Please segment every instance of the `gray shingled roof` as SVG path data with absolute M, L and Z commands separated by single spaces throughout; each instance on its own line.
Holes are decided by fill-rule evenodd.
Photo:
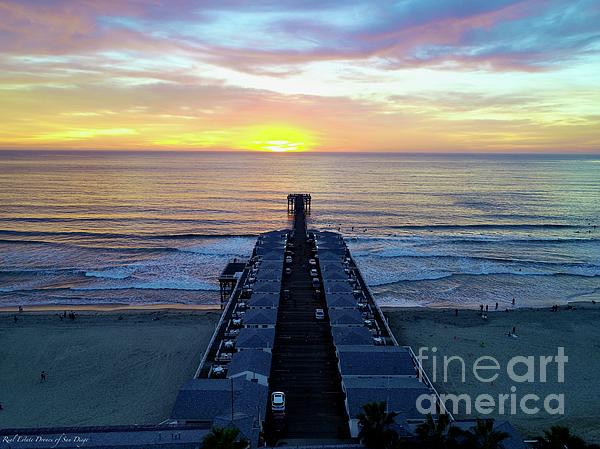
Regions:
M 331 270 L 335 270 L 344 269 L 345 267 L 342 261 L 324 261 L 324 262 L 320 264 L 320 266 L 321 270 L 325 270 L 326 271 Z
M 277 318 L 277 309 L 249 309 L 245 314 L 243 318 L 243 322 L 245 326 L 252 325 L 275 325 Z
M 361 314 L 357 308 L 352 309 L 350 308 L 346 308 L 342 309 L 330 309 L 329 312 L 330 322 L 332 326 L 355 325 L 363 325 L 364 321 Z
M 253 293 L 250 298 L 246 300 L 249 307 L 266 307 L 277 308 L 279 304 L 280 298 L 280 293 Z
M 343 267 L 340 267 L 336 269 L 327 269 L 325 270 L 321 269 L 321 273 L 324 280 L 331 280 L 335 281 L 344 280 L 348 280 L 349 278 L 348 274 L 344 271 Z
M 232 379 L 194 379 L 186 383 L 178 393 L 171 415 L 171 419 L 194 421 L 201 421 L 212 422 L 217 416 L 226 419 L 230 419 L 232 411 L 232 403 L 231 398 L 233 393 L 233 412 L 253 416 L 257 416 L 257 410 L 261 410 L 261 417 L 265 416 L 268 397 L 268 388 L 256 382 L 250 381 L 242 377 Z
M 281 271 L 282 267 L 282 263 L 279 261 L 267 260 L 263 260 L 259 265 L 259 270 L 269 270 L 278 269 Z
M 261 349 L 266 348 L 273 348 L 275 333 L 275 328 L 242 328 L 239 333 L 236 339 L 236 348 L 240 349 L 247 348 L 257 348 Z
M 341 345 L 336 347 L 338 355 L 341 375 L 386 376 L 416 375 L 416 370 L 409 353 L 405 348 L 393 346 L 375 346 L 371 347 L 361 346 L 343 346 Z
M 337 251 L 333 251 L 325 249 L 319 249 L 318 251 L 318 255 L 319 261 L 337 261 L 339 262 L 343 260 L 344 256 L 345 255 L 341 252 Z
M 217 417 L 215 420 L 213 425 L 219 427 L 228 427 L 237 428 L 243 436 L 245 436 L 250 442 L 252 448 L 256 448 L 258 443 L 260 430 L 260 423 L 257 416 L 250 416 L 243 414 L 235 413 L 232 421 L 231 416 L 225 417 Z M 260 418 L 264 420 L 264 416 Z
M 245 372 L 251 372 L 268 377 L 270 373 L 271 363 L 272 357 L 271 353 L 258 349 L 247 349 L 234 354 L 231 361 L 228 366 L 228 377 L 232 377 Z
M 353 309 L 357 308 L 358 301 L 357 300 L 352 293 L 328 293 L 325 295 L 328 308 L 349 308 Z
M 262 263 L 259 269 L 255 276 L 257 281 L 264 280 L 274 280 L 281 281 L 283 267 L 283 263 L 271 261 L 267 261 L 270 263 L 266 266 L 262 266 Z M 275 267 L 270 266 L 275 264 Z
M 271 280 L 267 281 L 263 280 L 264 281 L 258 281 L 253 284 L 252 287 L 253 294 L 258 293 L 280 293 L 281 287 L 281 282 Z
M 418 412 L 416 405 L 418 397 L 423 394 L 428 395 L 432 394 L 432 390 L 415 378 L 406 378 L 394 379 L 380 378 L 379 380 L 372 378 L 367 378 L 349 379 L 343 378 L 346 394 L 349 414 L 351 418 L 356 418 L 358 414 L 362 412 L 362 407 L 366 404 L 372 402 L 386 402 L 389 411 L 398 413 L 397 421 L 405 421 L 409 419 L 421 419 L 425 417 Z
M 270 247 L 256 247 L 256 254 L 262 256 L 263 261 L 283 261 L 284 257 L 283 248 L 279 249 L 274 249 Z
M 324 287 L 326 293 L 352 293 L 353 289 L 349 282 L 345 281 L 333 280 L 323 279 Z
M 336 326 L 331 327 L 334 345 L 338 346 L 349 345 L 366 345 L 370 346 L 374 345 L 372 336 L 369 330 L 365 327 L 356 327 Z

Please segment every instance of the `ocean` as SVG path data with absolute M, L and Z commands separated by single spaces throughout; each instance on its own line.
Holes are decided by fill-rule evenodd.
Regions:
M 309 192 L 314 200 L 308 226 L 318 229 L 338 230 L 344 234 L 378 302 L 387 306 L 476 307 L 481 304 L 509 308 L 514 297 L 517 306 L 539 307 L 579 300 L 600 299 L 600 178 L 600 155 L 500 155 L 267 153 L 0 151 L 0 306 L 55 304 L 213 304 L 218 302 L 218 274 L 230 258 L 249 256 L 258 233 L 292 226 L 286 211 L 286 195 L 291 192 Z

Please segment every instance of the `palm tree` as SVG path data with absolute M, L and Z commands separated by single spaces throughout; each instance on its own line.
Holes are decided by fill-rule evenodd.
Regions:
M 398 414 L 394 412 L 387 413 L 387 407 L 385 402 L 374 403 L 366 404 L 362 407 L 363 412 L 358 415 L 359 424 L 361 429 L 358 436 L 365 446 L 372 449 L 386 449 L 391 447 L 397 443 L 398 439 L 397 432 L 390 427 L 394 424 L 394 419 Z
M 567 427 L 559 426 L 554 426 L 550 428 L 550 430 L 544 432 L 544 437 L 539 439 L 541 449 L 583 449 L 586 447 L 586 443 L 580 438 L 571 434 L 569 429 Z
M 438 415 L 437 421 L 433 418 L 432 414 L 427 414 L 425 422 L 416 427 L 417 440 L 425 447 L 430 448 L 446 448 L 452 445 L 458 433 L 460 432 L 458 428 L 452 427 L 450 425 L 450 418 L 446 413 Z
M 248 440 L 244 438 L 240 438 L 240 431 L 236 428 L 226 427 L 228 428 L 220 427 L 213 427 L 203 440 L 203 449 L 246 449 L 250 446 Z
M 494 419 L 477 419 L 476 424 L 471 430 L 465 433 L 467 447 L 475 449 L 501 449 L 501 442 L 510 436 L 505 432 L 494 430 Z

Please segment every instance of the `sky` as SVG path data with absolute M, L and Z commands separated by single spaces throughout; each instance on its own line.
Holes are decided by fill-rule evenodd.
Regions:
M 0 149 L 89 149 L 317 151 L 504 152 L 600 152 L 600 2 L 596 0 L 402 0 L 398 1 L 322 0 L 289 1 L 192 0 L 0 0 Z

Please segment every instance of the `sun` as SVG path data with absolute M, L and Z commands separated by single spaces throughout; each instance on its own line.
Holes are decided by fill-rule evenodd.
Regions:
M 239 147 L 250 150 L 282 153 L 285 152 L 291 152 L 310 151 L 316 144 L 314 137 L 309 131 L 294 126 L 283 124 L 270 124 L 266 125 L 259 125 L 250 127 L 245 130 L 240 137 Z
M 303 147 L 304 143 L 302 142 L 290 142 L 286 140 L 273 140 L 271 141 L 266 141 L 264 142 L 260 141 L 256 141 L 255 144 L 263 146 L 264 149 L 274 152 L 278 152 L 297 151 L 298 149 Z

